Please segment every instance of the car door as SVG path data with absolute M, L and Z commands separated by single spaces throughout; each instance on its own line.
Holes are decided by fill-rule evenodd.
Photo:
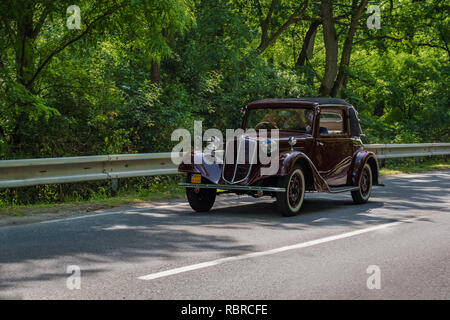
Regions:
M 351 164 L 353 153 L 353 144 L 349 134 L 346 107 L 321 107 L 319 117 L 319 123 L 315 141 L 314 159 L 316 167 L 329 186 L 341 186 L 347 184 L 347 175 Z

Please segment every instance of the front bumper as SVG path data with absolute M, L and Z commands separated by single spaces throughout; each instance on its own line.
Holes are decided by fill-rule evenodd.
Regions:
M 286 192 L 286 188 L 277 187 L 255 186 L 250 186 L 230 185 L 208 184 L 185 183 L 179 183 L 179 186 L 193 188 L 206 188 L 210 189 L 233 190 L 251 191 L 274 192 Z

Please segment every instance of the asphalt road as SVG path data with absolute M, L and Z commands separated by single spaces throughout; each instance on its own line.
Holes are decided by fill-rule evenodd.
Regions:
M 307 194 L 303 209 L 303 214 L 292 218 L 283 218 L 276 212 L 273 200 L 230 196 L 219 199 L 210 213 L 204 214 L 193 213 L 185 202 L 175 202 L 162 206 L 121 211 L 109 211 L 99 214 L 38 223 L 0 228 L 0 298 L 37 299 L 387 299 L 450 299 L 450 170 L 422 174 L 394 176 L 382 179 L 387 186 L 374 188 L 370 202 L 363 205 L 354 205 L 349 194 Z M 66 271 L 70 265 L 79 266 L 81 274 L 80 289 L 68 289 L 67 283 L 77 286 L 75 278 Z M 369 289 L 367 283 L 377 284 L 373 277 L 380 274 L 379 288 Z

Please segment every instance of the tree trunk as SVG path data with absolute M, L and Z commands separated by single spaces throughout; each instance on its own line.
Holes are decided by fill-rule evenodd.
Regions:
M 336 31 L 334 24 L 333 11 L 332 4 L 331 0 L 322 0 L 320 12 L 322 18 L 324 42 L 325 44 L 326 57 L 325 66 L 325 71 L 319 91 L 320 96 L 329 96 L 331 92 L 334 81 L 336 77 L 338 64 L 337 58 L 338 54 L 338 41 Z
M 31 81 L 34 73 L 35 38 L 33 22 L 33 8 L 29 1 L 23 4 L 23 9 L 17 20 L 17 34 L 15 46 L 16 66 L 17 81 L 27 87 L 33 93 Z
M 34 93 L 34 88 L 32 80 L 35 70 L 35 42 L 36 36 L 34 32 L 33 17 L 33 3 L 29 1 L 21 1 L 22 10 L 17 14 L 16 27 L 16 38 L 14 46 L 15 53 L 16 81 L 24 86 L 32 93 Z M 21 150 L 21 144 L 27 140 L 22 128 L 28 120 L 28 115 L 26 110 L 30 102 L 21 102 L 17 113 L 14 120 L 14 126 L 11 133 L 9 143 L 13 153 L 17 150 Z
M 266 18 L 265 20 L 261 20 L 261 38 L 259 46 L 256 50 L 258 54 L 262 53 L 271 45 L 276 42 L 280 35 L 290 26 L 300 20 L 303 16 L 305 11 L 308 6 L 308 0 L 304 0 L 301 5 L 297 8 L 281 26 L 269 36 L 268 32 L 272 17 L 273 11 L 278 0 L 272 0 L 272 3 Z
M 299 67 L 304 66 L 307 58 L 310 59 L 312 56 L 314 44 L 315 37 L 317 30 L 318 26 L 322 23 L 318 20 L 314 20 L 311 24 L 305 36 L 300 54 L 296 62 L 296 66 Z
M 160 67 L 159 63 L 155 60 L 153 60 L 151 67 L 151 82 L 157 84 L 159 84 L 161 80 L 161 76 Z
M 374 108 L 373 113 L 374 116 L 378 116 L 379 117 L 383 115 L 384 113 L 385 104 L 384 101 L 381 101 L 377 103 Z
M 357 5 L 357 0 L 353 0 L 352 6 L 354 11 L 352 15 L 351 20 L 350 26 L 346 37 L 342 51 L 341 59 L 339 67 L 339 71 L 331 92 L 331 96 L 335 97 L 339 94 L 342 87 L 347 77 L 346 69 L 347 69 L 350 63 L 350 60 L 353 43 L 353 39 L 361 16 L 369 0 L 362 0 L 358 8 Z
M 161 71 L 160 64 L 156 59 L 152 61 L 151 68 L 151 82 L 157 84 L 161 83 Z M 174 34 L 169 32 L 166 28 L 162 28 L 162 34 L 166 40 L 169 46 L 174 37 Z
M 257 50 L 258 52 L 263 51 L 267 48 L 268 34 L 269 27 L 272 17 L 274 10 L 278 0 L 272 0 L 270 7 L 265 19 L 263 19 L 262 14 L 261 8 L 258 9 L 260 9 L 261 33 L 260 45 L 259 45 Z

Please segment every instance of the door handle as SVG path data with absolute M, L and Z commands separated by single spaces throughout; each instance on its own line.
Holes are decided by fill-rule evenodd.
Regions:
M 324 143 L 319 141 L 317 141 L 317 145 L 322 146 L 324 145 Z

